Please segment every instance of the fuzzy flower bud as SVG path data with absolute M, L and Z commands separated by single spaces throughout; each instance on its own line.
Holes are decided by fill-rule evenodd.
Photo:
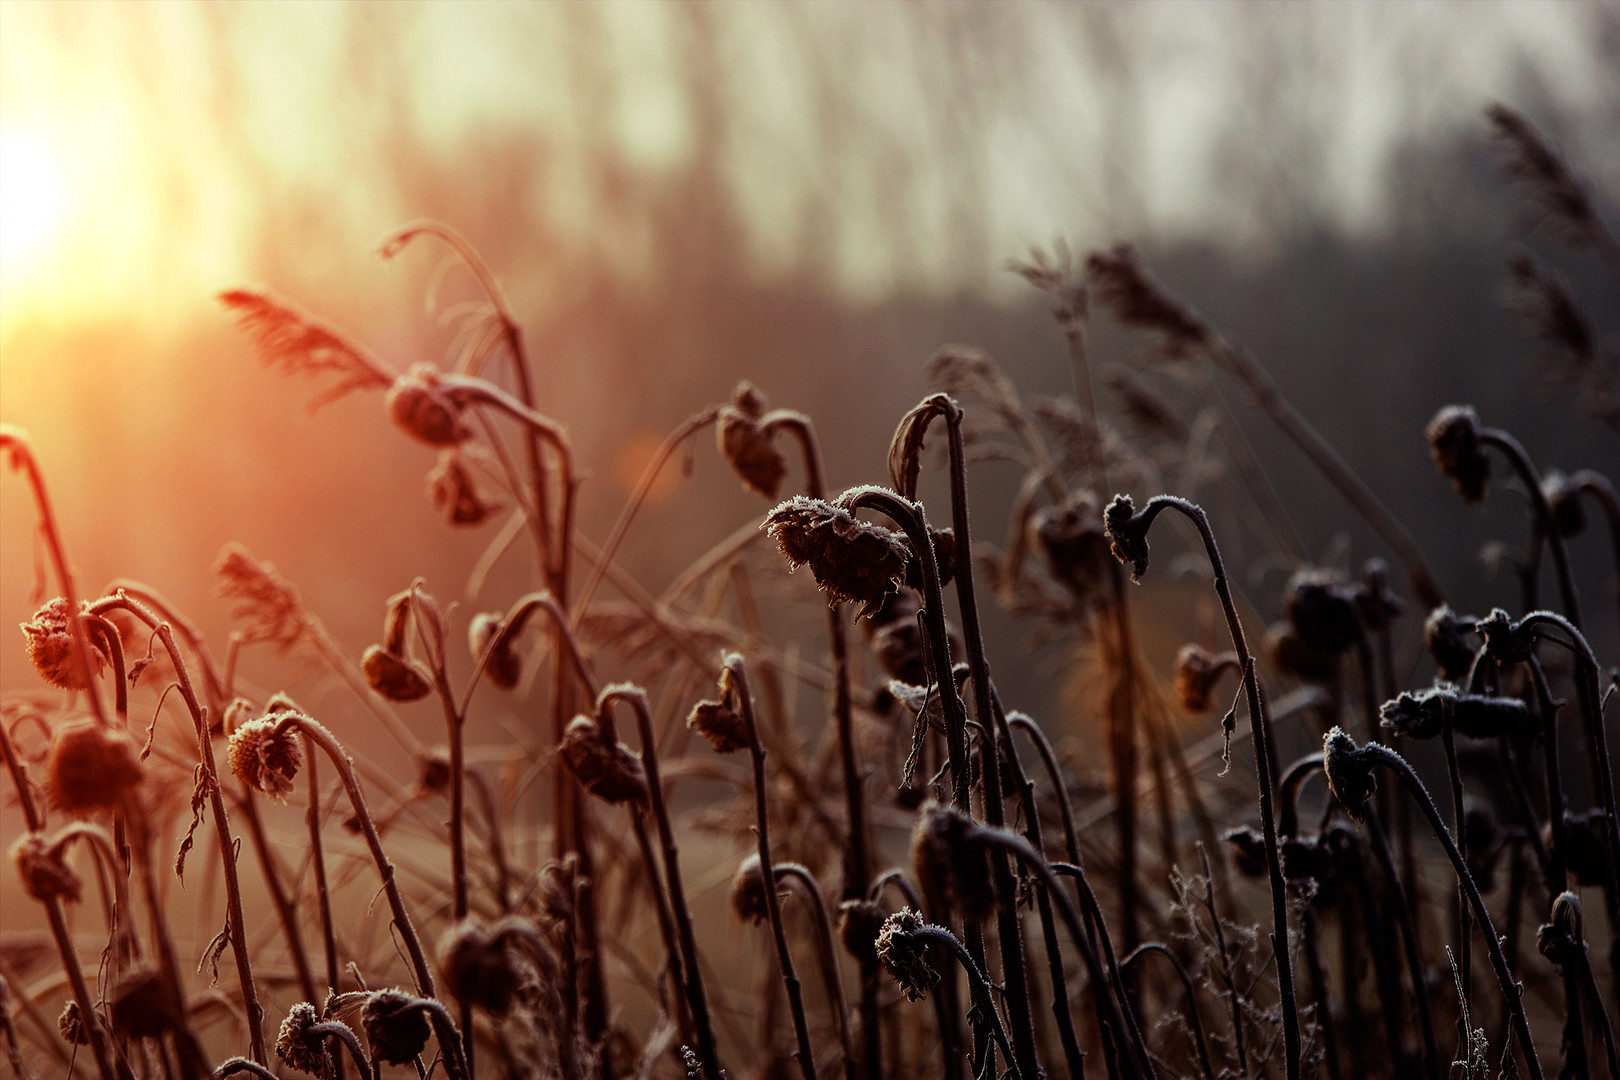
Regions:
M 578 781 L 588 792 L 610 803 L 645 800 L 648 791 L 646 775 L 641 761 L 622 743 L 610 744 L 598 722 L 589 716 L 578 716 L 567 727 L 558 749 L 560 757 Z
M 757 926 L 769 917 L 768 899 L 762 866 L 757 853 L 749 856 L 740 864 L 733 878 L 730 893 L 730 901 L 733 911 L 740 920 Z
M 54 898 L 76 903 L 80 898 L 82 887 L 81 878 L 63 861 L 61 849 L 41 834 L 31 832 L 23 835 L 13 844 L 10 853 L 22 883 L 24 892 L 34 899 L 43 902 Z
M 478 1005 L 493 1015 L 502 1016 L 508 1012 L 523 980 L 503 937 L 491 929 L 473 921 L 465 921 L 451 929 L 441 943 L 439 953 L 441 967 L 451 992 L 458 1000 Z
M 1467 503 L 1478 503 L 1484 499 L 1491 470 L 1490 462 L 1479 442 L 1478 416 L 1471 406 L 1448 405 L 1437 412 L 1428 425 L 1426 435 L 1432 456 L 1439 472 L 1451 481 Z
M 1534 635 L 1519 628 L 1504 609 L 1496 608 L 1476 624 L 1477 631 L 1484 637 L 1486 649 L 1497 662 L 1505 666 L 1527 662 L 1534 656 L 1535 642 Z
M 1579 899 L 1574 892 L 1566 890 L 1558 895 L 1553 902 L 1549 922 L 1539 927 L 1537 937 L 1538 951 L 1561 968 L 1579 961 L 1586 948 L 1583 933 L 1583 917 Z
M 431 692 L 431 682 L 420 666 L 402 655 L 386 650 L 383 646 L 371 645 L 364 653 L 361 666 L 367 682 L 373 691 L 390 701 L 403 703 L 419 700 Z
M 891 916 L 884 922 L 876 940 L 876 952 L 883 966 L 896 981 L 909 1001 L 920 1001 L 940 982 L 940 975 L 927 962 L 927 941 L 916 933 L 926 924 L 917 912 L 905 908 Z
M 484 671 L 485 677 L 499 689 L 510 690 L 517 685 L 522 673 L 522 657 L 513 646 L 516 635 L 509 635 L 490 652 Z M 469 648 L 474 659 L 479 658 L 505 627 L 501 613 L 481 613 L 474 616 L 469 626 Z
M 913 830 L 911 850 L 914 873 L 925 894 L 944 909 L 959 910 L 968 920 L 977 921 L 987 917 L 994 907 L 995 897 L 984 845 L 973 836 L 978 826 L 954 807 L 932 802 L 924 807 Z
M 1149 567 L 1149 552 L 1146 523 L 1138 519 L 1130 495 L 1118 494 L 1111 500 L 1104 512 L 1105 531 L 1110 544 L 1110 551 L 1121 564 L 1130 564 L 1132 581 L 1138 583 Z
M 1424 633 L 1426 647 L 1444 678 L 1450 681 L 1459 682 L 1466 678 L 1474 662 L 1474 649 L 1468 637 L 1475 629 L 1475 620 L 1460 617 L 1447 605 L 1442 605 L 1432 611 L 1425 622 Z
M 303 763 L 303 755 L 296 727 L 282 725 L 288 713 L 278 712 L 243 724 L 230 736 L 227 753 L 228 763 L 233 773 L 247 787 L 279 802 L 284 802 L 293 790 L 293 783 Z
M 362 1012 L 361 1023 L 371 1047 L 373 1059 L 390 1064 L 406 1064 L 412 1062 L 425 1048 L 432 1033 L 431 1023 L 419 1000 L 397 989 L 375 991 L 368 998 Z
M 785 459 L 759 424 L 767 404 L 759 390 L 746 380 L 738 384 L 731 402 L 720 409 L 717 420 L 716 437 L 718 449 L 747 488 L 768 499 L 775 499 L 787 468 Z
M 29 621 L 19 624 L 25 635 L 28 656 L 40 676 L 52 685 L 69 690 L 84 690 L 88 684 L 72 631 L 69 605 L 65 598 L 57 597 L 41 607 Z M 106 658 L 92 637 L 90 652 L 98 674 Z
M 1376 789 L 1376 779 L 1371 762 L 1362 754 L 1354 741 L 1342 728 L 1335 726 L 1326 736 L 1324 742 L 1324 769 L 1329 787 L 1353 819 L 1360 821 L 1365 804 Z
M 808 563 L 819 587 L 827 594 L 830 603 L 854 602 L 862 604 L 861 616 L 872 614 L 904 578 L 912 554 L 909 545 L 891 530 L 864 522 L 840 505 L 797 495 L 779 505 L 767 515 L 762 527 L 774 537 L 793 568 Z
M 330 1074 L 333 1065 L 332 1056 L 326 1042 L 326 1037 L 311 1030 L 321 1021 L 314 1006 L 308 1002 L 300 1002 L 293 1005 L 280 1026 L 275 1046 L 276 1056 L 291 1069 L 318 1077 L 325 1077 Z
M 882 906 L 872 901 L 853 899 L 840 902 L 837 929 L 841 943 L 850 954 L 861 962 L 879 963 L 879 958 L 876 949 L 877 938 L 882 929 L 886 916 Z
M 440 383 L 439 371 L 431 364 L 419 362 L 397 378 L 386 394 L 385 403 L 389 416 L 408 434 L 426 444 L 439 447 L 456 445 L 470 438 L 473 432 L 461 418 L 461 409 Z
M 79 720 L 60 727 L 52 744 L 46 766 L 46 786 L 56 806 L 71 814 L 85 814 L 99 810 L 118 810 L 125 799 L 139 784 L 144 774 L 135 744 L 126 733 L 91 720 Z

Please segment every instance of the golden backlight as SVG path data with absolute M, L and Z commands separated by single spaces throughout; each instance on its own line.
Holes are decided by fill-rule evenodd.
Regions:
M 50 149 L 42 140 L 25 133 L 0 131 L 0 279 L 9 279 L 25 271 L 30 262 L 47 249 L 58 234 L 66 200 L 62 174 Z

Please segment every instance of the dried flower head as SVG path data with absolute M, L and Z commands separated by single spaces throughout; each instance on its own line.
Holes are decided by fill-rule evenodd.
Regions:
M 594 718 L 582 715 L 575 718 L 565 730 L 558 752 L 564 763 L 586 791 L 610 803 L 640 801 L 646 798 L 648 791 L 646 774 L 641 762 L 623 743 L 610 743 L 601 727 Z
M 1405 604 L 1391 588 L 1388 567 L 1382 559 L 1372 558 L 1364 562 L 1360 581 L 1352 592 L 1362 623 L 1368 630 L 1377 631 L 1387 628 L 1404 610 Z
M 869 900 L 853 899 L 840 902 L 837 929 L 841 943 L 850 954 L 863 964 L 879 962 L 876 946 L 877 938 L 886 919 L 886 913 L 880 904 Z
M 1376 779 L 1372 763 L 1360 750 L 1354 741 L 1342 728 L 1335 726 L 1324 738 L 1324 769 L 1329 787 L 1353 819 L 1361 820 L 1363 808 L 1376 789 Z
M 837 504 L 796 495 L 775 507 L 766 517 L 762 526 L 774 537 L 793 568 L 809 563 L 819 587 L 828 594 L 830 603 L 853 602 L 863 604 L 862 616 L 874 613 L 887 595 L 903 580 L 912 554 L 909 545 L 891 530 L 861 520 Z
M 293 1005 L 280 1026 L 275 1046 L 276 1056 L 291 1069 L 321 1078 L 328 1076 L 333 1068 L 333 1060 L 324 1035 L 316 1033 L 314 1029 L 321 1019 L 314 1006 L 308 1002 L 300 1002 Z
M 1479 441 L 1479 420 L 1474 408 L 1464 405 L 1447 405 L 1437 412 L 1425 430 L 1432 457 L 1440 474 L 1449 479 L 1467 503 L 1478 503 L 1484 499 L 1491 470 L 1490 461 Z
M 239 288 L 220 292 L 218 299 L 236 318 L 239 326 L 249 335 L 261 362 L 284 373 L 337 374 L 338 380 L 309 403 L 311 411 L 352 391 L 362 389 L 387 387 L 392 379 L 392 372 L 366 349 L 348 337 L 340 329 L 261 289 Z
M 230 736 L 227 754 L 229 766 L 238 779 L 247 787 L 279 802 L 284 802 L 294 789 L 293 783 L 303 762 L 303 754 L 296 728 L 282 726 L 288 712 L 276 712 L 243 724 Z
M 84 814 L 99 810 L 117 810 L 140 783 L 143 775 L 137 747 L 124 731 L 89 720 L 77 720 L 60 727 L 51 746 L 46 766 L 46 785 L 55 806 L 71 814 Z
M 1600 806 L 1585 812 L 1565 812 L 1564 817 L 1564 852 L 1570 873 L 1581 886 L 1598 886 L 1608 881 L 1612 862 L 1604 813 Z
M 775 499 L 787 469 L 786 460 L 760 424 L 766 404 L 763 394 L 751 383 L 744 379 L 735 389 L 731 402 L 720 409 L 717 417 L 716 438 L 718 449 L 747 488 L 768 499 Z
M 1567 889 L 1553 900 L 1549 922 L 1539 927 L 1537 938 L 1538 951 L 1561 968 L 1573 963 L 1579 963 L 1586 950 L 1583 927 L 1583 916 L 1578 896 Z
M 1092 252 L 1086 259 L 1086 273 L 1093 295 L 1120 323 L 1157 334 L 1162 350 L 1167 357 L 1178 359 L 1190 356 L 1213 343 L 1214 335 L 1198 315 L 1161 285 L 1140 263 L 1134 250 L 1129 244 L 1118 244 L 1112 250 Z
M 404 1064 L 412 1062 L 424 1049 L 432 1033 L 432 1026 L 419 1000 L 398 989 L 390 989 L 370 993 L 361 1014 L 361 1023 L 375 1059 L 390 1064 Z
M 1446 604 L 1433 610 L 1425 621 L 1424 632 L 1425 643 L 1442 676 L 1449 681 L 1458 682 L 1466 679 L 1472 667 L 1475 653 L 1469 637 L 1474 632 L 1476 621 L 1471 618 L 1460 617 Z
M 439 793 L 448 789 L 451 781 L 451 762 L 449 748 L 441 745 L 426 749 L 418 763 L 419 773 L 418 786 L 424 793 Z
M 455 448 L 441 450 L 438 464 L 427 474 L 427 492 L 432 505 L 446 516 L 450 525 L 469 527 L 479 525 L 503 508 L 499 502 L 486 500 L 478 488 L 471 473 L 462 462 L 462 453 Z
M 29 621 L 19 624 L 25 635 L 28 656 L 38 674 L 52 685 L 69 690 L 83 690 L 89 685 L 73 634 L 69 606 L 65 598 L 58 597 L 43 605 Z M 100 644 L 89 638 L 90 653 L 98 675 L 106 659 Z
M 391 702 L 409 702 L 419 700 L 431 692 L 432 686 L 429 675 L 415 662 L 404 656 L 390 651 L 379 645 L 371 645 L 364 653 L 361 666 L 370 689 Z
M 692 708 L 687 720 L 687 726 L 704 737 L 717 754 L 729 754 L 749 747 L 750 739 L 748 730 L 743 718 L 727 700 L 701 700 Z
M 1484 639 L 1485 647 L 1493 659 L 1505 666 L 1527 662 L 1533 657 L 1535 649 L 1535 638 L 1533 633 L 1516 625 L 1509 614 L 1501 608 L 1495 608 L 1483 619 L 1477 621 L 1475 628 Z
M 1031 519 L 1034 536 L 1052 578 L 1082 600 L 1089 598 L 1108 580 L 1110 549 L 1109 540 L 1103 529 L 1103 518 L 1095 499 L 1090 493 L 1072 493 L 1062 504 L 1041 509 Z
M 509 690 L 515 688 L 522 676 L 522 655 L 514 648 L 516 635 L 512 634 L 501 640 L 489 654 L 484 670 L 485 677 L 498 688 Z M 469 625 L 468 638 L 470 653 L 476 661 L 505 628 L 504 617 L 501 613 L 488 612 L 475 615 Z
M 1313 569 L 1303 569 L 1293 574 L 1285 594 L 1285 614 L 1300 638 L 1312 650 L 1327 654 L 1340 654 L 1352 647 L 1361 638 L 1362 630 L 1359 612 L 1353 592 L 1329 573 Z
M 523 974 L 516 964 L 503 936 L 482 924 L 468 920 L 451 928 L 439 945 L 439 963 L 451 992 L 460 1001 L 475 1004 L 496 1016 L 503 1016 L 508 1012 L 523 981 Z
M 1579 487 L 1565 474 L 1556 470 L 1550 470 L 1544 475 L 1542 487 L 1552 512 L 1555 525 L 1560 535 L 1568 540 L 1582 535 L 1587 525 L 1587 519 Z
M 919 914 L 909 907 L 895 913 L 884 922 L 876 939 L 876 952 L 884 967 L 895 980 L 910 1001 L 920 1001 L 940 982 L 940 975 L 927 962 L 927 940 L 916 933 L 926 924 Z
M 1516 737 L 1534 732 L 1535 727 L 1526 704 L 1518 698 L 1464 694 L 1447 684 L 1415 693 L 1404 692 L 1382 706 L 1380 711 L 1382 726 L 1404 735 L 1420 739 L 1432 738 L 1441 733 L 1448 714 L 1455 731 L 1473 738 L 1486 739 L 1505 735 Z
M 111 1001 L 111 1018 L 114 1031 L 127 1038 L 159 1038 L 177 1026 L 177 1011 L 156 969 L 141 967 L 131 972 L 120 981 Z
M 1241 826 L 1229 830 L 1222 836 L 1229 846 L 1233 867 L 1244 877 L 1255 879 L 1263 877 L 1268 873 L 1268 859 L 1263 835 L 1251 826 Z
M 1179 650 L 1175 662 L 1175 689 L 1181 703 L 1189 712 L 1202 713 L 1209 709 L 1213 690 L 1224 671 L 1238 669 L 1237 657 L 1233 653 L 1215 654 L 1195 643 L 1187 643 Z
M 219 594 L 236 602 L 232 612 L 233 616 L 248 623 L 246 643 L 268 642 L 284 654 L 302 639 L 307 630 L 299 596 L 291 584 L 277 572 L 273 564 L 256 560 L 245 547 L 232 543 L 223 547 L 214 565 Z
M 924 806 L 913 830 L 911 848 L 913 871 L 926 896 L 943 909 L 960 911 L 967 919 L 975 921 L 985 918 L 994 909 L 995 897 L 985 847 L 974 835 L 979 826 L 954 807 L 934 802 Z
M 1117 494 L 1106 507 L 1104 515 L 1105 531 L 1110 543 L 1110 551 L 1120 563 L 1131 565 L 1133 582 L 1138 582 L 1148 569 L 1150 558 L 1147 537 L 1147 523 L 1136 515 L 1133 501 L 1129 495 Z
M 89 1031 L 84 1023 L 77 1001 L 69 999 L 58 1016 L 58 1030 L 62 1038 L 71 1045 L 84 1046 L 90 1043 Z M 100 1023 L 99 1016 L 95 1022 Z
M 27 895 L 42 902 L 55 898 L 71 902 L 78 902 L 82 888 L 81 878 L 64 862 L 62 848 L 39 833 L 30 832 L 21 836 L 11 847 L 10 854 Z
M 769 917 L 769 903 L 763 871 L 759 857 L 756 852 L 744 859 L 733 876 L 730 892 L 730 904 L 735 915 L 743 921 L 755 925 L 762 923 Z
M 1304 682 L 1316 684 L 1333 684 L 1339 675 L 1339 656 L 1313 648 L 1303 639 L 1292 623 L 1285 621 L 1269 625 L 1262 645 L 1266 655 L 1277 668 Z
M 461 416 L 461 408 L 442 384 L 439 370 L 431 363 L 418 363 L 394 380 L 387 393 L 385 403 L 389 416 L 407 433 L 421 442 L 437 447 L 454 446 L 471 438 L 473 433 Z

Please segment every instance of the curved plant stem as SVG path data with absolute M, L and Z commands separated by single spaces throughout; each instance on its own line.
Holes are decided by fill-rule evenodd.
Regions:
M 912 932 L 914 936 L 925 938 L 943 945 L 955 956 L 967 973 L 973 990 L 980 1000 L 980 1009 L 987 1017 L 994 1037 L 1008 1063 L 1009 1072 L 1013 1080 L 1021 1080 L 1022 1074 L 1019 1070 L 996 1007 L 991 987 L 985 975 L 959 940 L 946 928 L 930 924 L 924 924 Z
M 828 997 L 841 1043 L 841 1051 L 846 1077 L 854 1080 L 858 1074 L 851 1035 L 848 1008 L 837 964 L 832 927 L 824 896 L 813 874 L 800 863 L 777 863 L 773 869 L 778 881 L 787 880 L 797 885 L 813 909 L 812 922 L 816 932 L 818 951 Z
M 394 868 L 384 850 L 359 784 L 352 760 L 329 730 L 312 718 L 296 712 L 281 713 L 276 729 L 277 735 L 295 729 L 307 740 L 319 746 L 333 762 L 339 773 L 382 881 L 395 925 L 405 945 L 412 964 L 419 992 L 427 997 L 436 996 L 436 989 L 431 970 L 398 886 Z
M 1581 469 L 1570 475 L 1569 480 L 1575 490 L 1591 499 L 1598 504 L 1606 519 L 1613 558 L 1613 573 L 1620 579 L 1620 499 L 1608 477 L 1591 469 Z M 1615 599 L 1620 601 L 1620 586 L 1617 586 Z
M 1153 518 L 1165 508 L 1174 508 L 1196 524 L 1212 568 L 1215 589 L 1220 600 L 1234 648 L 1242 665 L 1256 761 L 1260 809 L 1272 896 L 1273 942 L 1281 1004 L 1288 1080 L 1299 1080 L 1302 1052 L 1288 941 L 1286 893 L 1277 842 L 1273 804 L 1274 764 L 1269 750 L 1274 742 L 1256 674 L 1254 658 L 1249 651 L 1222 560 L 1207 516 L 1201 507 L 1174 496 L 1162 495 L 1151 498 L 1132 524 L 1139 524 L 1144 536 Z
M 356 1035 L 347 1025 L 339 1022 L 322 1022 L 311 1026 L 308 1031 L 312 1035 L 337 1039 L 345 1047 L 359 1069 L 362 1080 L 369 1080 L 377 1074 L 377 1067 L 368 1061 Z
M 1197 1054 L 1206 1080 L 1216 1079 L 1197 1005 L 1196 985 L 1180 960 L 1164 943 L 1148 942 L 1139 946 L 1120 961 L 1122 971 L 1130 968 L 1134 961 L 1147 954 L 1156 953 L 1164 956 L 1171 965 L 1183 989 L 1186 1001 L 1186 1013 L 1194 1038 Z
M 955 979 L 945 979 L 932 997 L 934 1005 L 943 1061 L 943 1075 L 949 1080 L 960 1080 L 965 1068 L 965 1057 L 961 1049 L 963 1045 L 957 1003 L 957 983 Z M 867 899 L 876 903 L 886 885 L 891 885 L 902 894 L 907 906 L 919 912 L 924 910 L 923 901 L 902 870 L 895 868 L 876 876 L 868 890 Z M 1084 1080 L 1078 1074 L 1075 1080 Z
M 1539 532 L 1551 549 L 1564 612 L 1577 629 L 1581 623 L 1577 593 L 1565 543 L 1556 523 L 1539 474 L 1525 449 L 1514 436 L 1503 430 L 1483 427 L 1478 434 L 1479 443 L 1497 448 L 1505 456 L 1525 486 L 1539 525 Z

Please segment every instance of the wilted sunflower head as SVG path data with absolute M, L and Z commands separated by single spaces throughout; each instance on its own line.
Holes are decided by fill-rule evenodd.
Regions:
M 46 786 L 55 805 L 70 814 L 84 814 L 99 810 L 115 810 L 121 808 L 125 796 L 132 793 L 142 780 L 143 770 L 135 743 L 124 731 L 87 719 L 70 722 L 59 729 L 50 750 L 46 766 Z
M 227 754 L 230 769 L 248 788 L 283 803 L 293 791 L 293 783 L 303 762 L 303 754 L 296 728 L 282 725 L 288 714 L 284 712 L 274 712 L 263 717 L 243 723 L 230 737 Z
M 69 690 L 82 690 L 89 684 L 73 636 L 69 605 L 65 598 L 57 597 L 38 609 L 30 620 L 20 624 L 25 636 L 28 656 L 40 676 L 52 685 Z M 105 659 L 99 645 L 92 640 L 90 652 L 98 673 Z
M 911 554 L 909 545 L 891 530 L 862 521 L 846 509 L 823 500 L 796 495 L 778 505 L 767 516 L 762 526 L 774 537 L 793 568 L 808 564 L 817 582 L 833 604 L 851 602 L 862 604 L 861 616 L 873 613 L 904 579 Z

